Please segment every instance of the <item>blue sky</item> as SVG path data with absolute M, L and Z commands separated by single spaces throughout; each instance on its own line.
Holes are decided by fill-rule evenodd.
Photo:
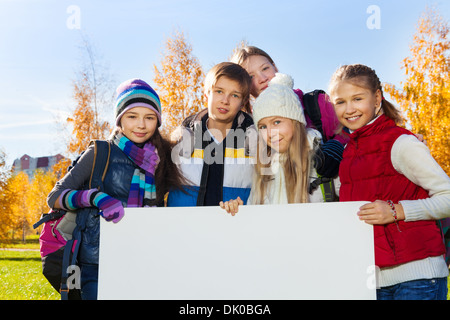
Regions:
M 434 6 L 446 20 L 450 19 L 450 1 L 404 0 L 389 1 L 363 0 L 320 1 L 266 0 L 231 0 L 227 1 L 205 0 L 93 0 L 89 1 L 79 0 L 0 0 L 0 146 L 7 154 L 8 163 L 25 154 L 35 157 L 65 153 L 66 147 L 58 137 L 55 117 L 65 114 L 75 106 L 71 98 L 71 82 L 80 66 L 80 46 L 83 34 L 89 39 L 102 63 L 107 65 L 115 86 L 126 79 L 139 77 L 153 85 L 153 64 L 159 66 L 166 39 L 178 28 L 184 32 L 206 73 L 214 64 L 227 60 L 236 44 L 244 40 L 267 51 L 275 61 L 280 71 L 291 75 L 295 81 L 295 87 L 304 90 L 327 87 L 330 76 L 339 65 L 350 63 L 364 63 L 374 68 L 382 81 L 398 85 L 404 78 L 400 63 L 407 56 L 417 22 L 427 6 Z M 373 13 L 366 10 L 375 4 L 380 12 L 379 29 L 371 29 L 366 25 Z M 72 21 L 74 11 L 67 10 L 73 5 L 79 10 L 79 29 L 69 29 L 66 23 Z

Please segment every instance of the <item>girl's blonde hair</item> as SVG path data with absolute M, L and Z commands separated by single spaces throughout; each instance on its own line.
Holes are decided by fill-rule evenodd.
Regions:
M 280 164 L 279 170 L 284 170 L 285 182 L 285 186 L 287 195 L 288 203 L 304 203 L 308 202 L 308 198 L 309 176 L 312 156 L 314 151 L 310 148 L 305 125 L 295 120 L 291 120 L 294 124 L 294 132 L 293 137 L 285 156 L 285 161 Z M 271 158 L 271 149 L 260 136 L 258 139 L 258 146 L 257 161 L 255 167 L 256 173 L 254 176 L 253 191 L 255 195 L 256 204 L 263 204 L 267 189 L 268 183 L 273 179 L 274 173 L 270 171 L 271 165 L 271 161 L 266 160 Z
M 379 89 L 382 97 L 382 102 L 381 106 L 385 115 L 393 120 L 398 124 L 402 123 L 403 119 L 399 110 L 391 103 L 384 98 L 381 82 L 373 69 L 367 66 L 360 64 L 353 64 L 351 65 L 343 65 L 336 70 L 331 79 L 328 92 L 332 97 L 339 82 L 346 81 L 356 86 L 371 90 L 371 92 L 375 94 Z

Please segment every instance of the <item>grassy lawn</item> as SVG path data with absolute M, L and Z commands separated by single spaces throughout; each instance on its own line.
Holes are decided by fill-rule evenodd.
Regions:
M 60 295 L 51 286 L 42 274 L 42 269 L 40 255 L 39 251 L 22 251 L 0 250 L 0 300 L 60 300 Z

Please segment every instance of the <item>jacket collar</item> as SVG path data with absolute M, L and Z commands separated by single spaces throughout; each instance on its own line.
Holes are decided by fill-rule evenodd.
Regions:
M 208 112 L 207 107 L 195 114 L 188 117 L 183 121 L 182 126 L 189 129 L 193 130 L 196 123 L 202 122 L 205 127 L 206 125 L 206 121 L 208 118 Z M 249 115 L 243 111 L 239 111 L 236 116 L 233 122 L 232 129 L 236 129 L 240 128 L 245 129 L 253 125 L 253 118 Z
M 354 131 L 349 135 L 351 139 L 357 139 L 361 137 L 372 135 L 378 133 L 382 131 L 387 127 L 395 126 L 395 122 L 384 114 L 380 115 L 380 116 L 370 123 Z

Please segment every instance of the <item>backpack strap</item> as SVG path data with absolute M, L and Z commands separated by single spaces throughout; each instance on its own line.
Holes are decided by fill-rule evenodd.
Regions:
M 336 194 L 335 187 L 333 179 L 326 179 L 330 181 L 323 181 L 322 185 L 321 183 L 320 185 L 324 201 L 325 202 L 331 202 L 338 201 L 338 198 Z
M 95 155 L 90 179 L 89 184 L 90 189 L 94 188 L 98 188 L 99 190 L 103 190 L 103 182 L 106 175 L 108 169 L 111 150 L 111 145 L 108 141 L 100 140 L 93 140 L 89 145 L 95 144 L 94 151 Z
M 309 192 L 311 195 L 313 191 L 319 186 L 320 186 L 324 202 L 333 202 L 338 201 L 338 198 L 335 189 L 335 187 L 333 179 L 324 177 L 323 177 L 319 175 L 318 176 L 314 181 L 310 183 L 309 188 Z
M 320 94 L 325 94 L 325 91 L 319 89 L 303 94 L 303 106 L 305 111 L 311 120 L 317 130 L 321 133 L 324 143 L 326 139 L 322 126 L 322 117 L 318 100 Z
M 89 145 L 94 144 L 94 159 L 89 184 L 89 188 L 98 188 L 99 190 L 103 190 L 103 182 L 108 169 L 111 150 L 111 146 L 108 141 L 100 140 L 92 140 Z M 66 245 L 64 249 L 62 266 L 61 289 L 60 287 L 61 300 L 69 300 L 69 293 L 70 289 L 67 284 L 67 281 L 69 277 L 68 270 L 69 266 L 76 265 L 79 247 L 81 240 L 81 228 L 77 225 L 73 231 L 71 240 L 67 241 Z
M 321 133 L 323 142 L 327 142 L 327 138 L 324 132 L 322 124 L 322 115 L 320 110 L 319 101 L 319 94 L 326 94 L 326 92 L 317 88 L 316 90 L 303 94 L 303 106 L 306 113 L 309 117 L 317 130 Z M 314 190 L 320 185 L 323 196 L 325 202 L 330 202 L 337 201 L 338 198 L 335 191 L 335 188 L 333 179 L 322 177 L 319 175 L 317 179 L 310 184 L 309 188 L 310 194 Z
M 69 300 L 69 293 L 71 289 L 67 284 L 68 279 L 70 275 L 69 276 L 68 270 L 69 266 L 73 266 L 76 265 L 77 256 L 81 238 L 81 231 L 79 227 L 80 226 L 76 226 L 72 233 L 72 239 L 68 240 L 64 249 L 63 256 L 62 266 L 61 281 L 60 292 L 61 296 L 61 300 Z
M 33 229 L 35 229 L 41 225 L 42 224 L 52 220 L 56 220 L 60 218 L 64 215 L 65 215 L 66 211 L 59 209 L 57 210 L 52 210 L 48 213 L 43 214 L 41 219 L 33 225 Z

